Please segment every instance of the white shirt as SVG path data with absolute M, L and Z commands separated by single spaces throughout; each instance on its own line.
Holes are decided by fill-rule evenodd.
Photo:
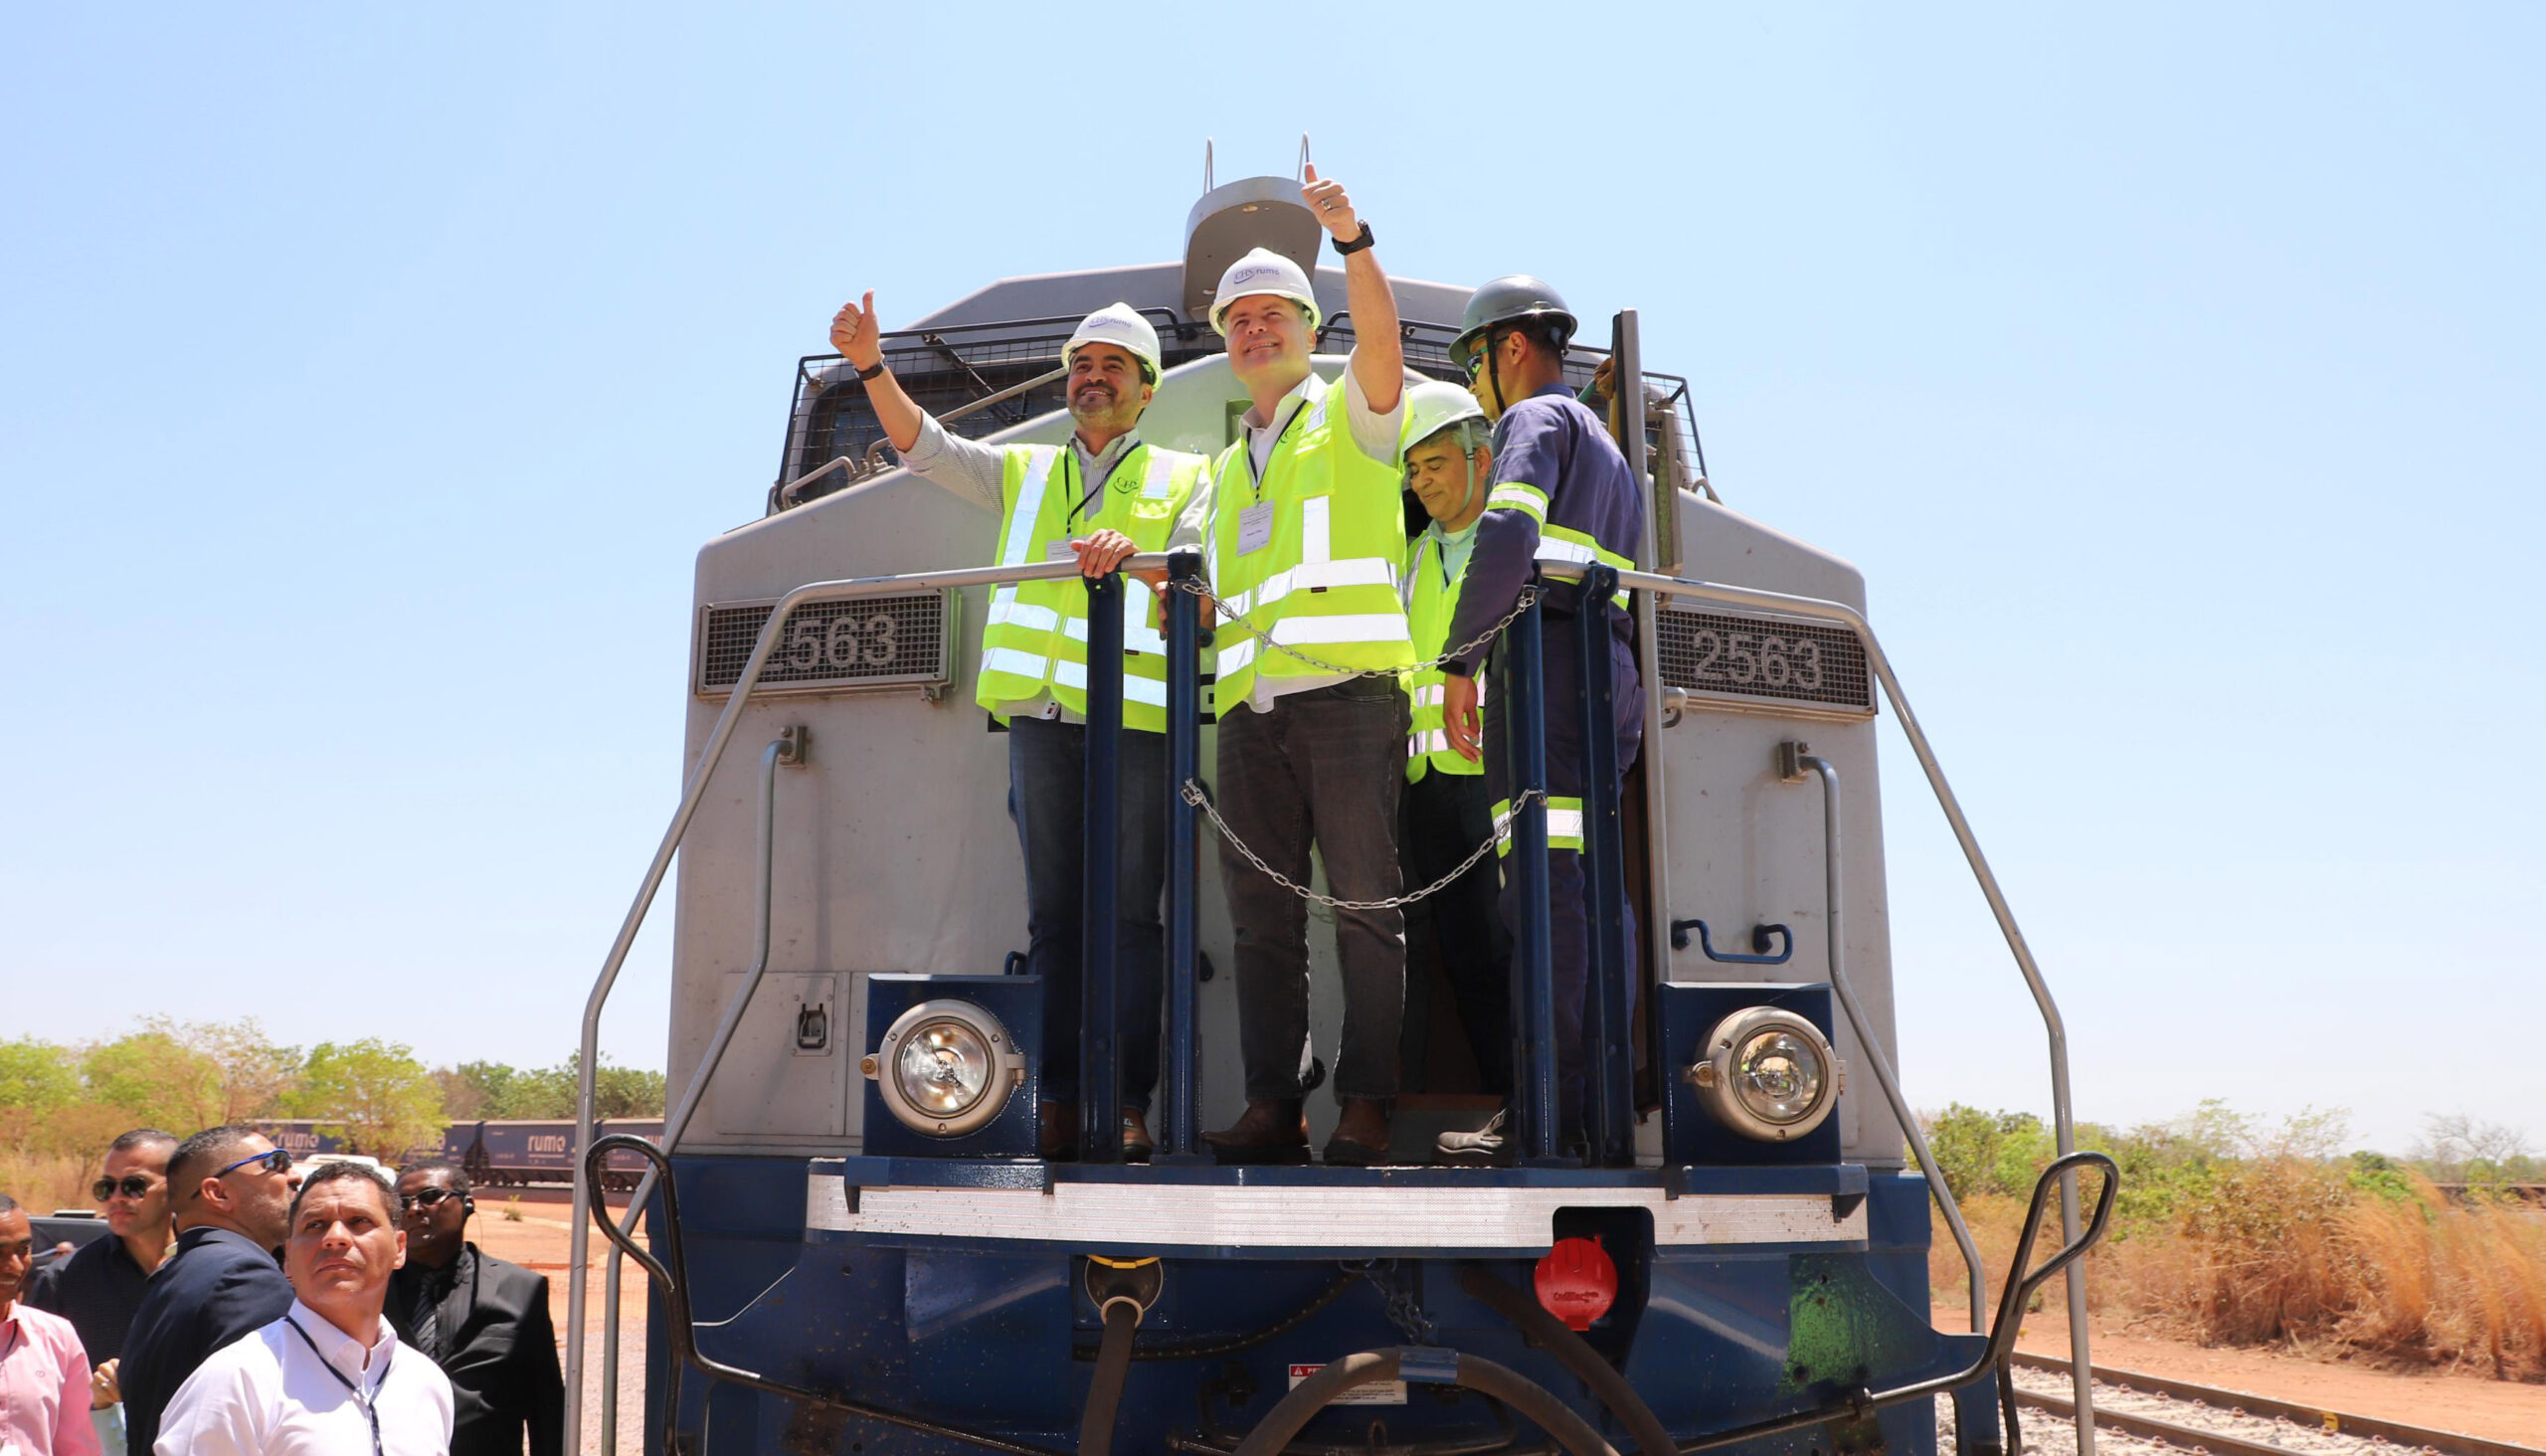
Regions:
M 449 1456 L 455 1398 L 449 1379 L 432 1360 L 402 1349 L 384 1317 L 376 1344 L 368 1349 L 296 1299 L 285 1316 L 217 1351 L 180 1385 L 163 1413 L 154 1456 L 373 1456 L 373 1415 L 383 1456 Z
M 1372 410 L 1356 374 L 1349 365 L 1344 372 L 1348 433 L 1363 455 L 1395 467 L 1404 407 L 1404 393 L 1393 410 L 1383 413 Z M 1298 414 L 1327 396 L 1332 387 L 1313 371 L 1278 403 L 1272 420 L 1264 421 L 1251 406 L 1241 420 L 1254 478 L 1260 479 L 1281 437 Z M 1206 550 L 1217 482 L 1211 472 L 1204 473 L 1171 538 L 1170 550 Z M 1352 679 L 1355 673 L 1276 677 L 1258 672 L 1246 705 L 1258 712 L 1270 711 L 1278 696 L 1328 687 Z

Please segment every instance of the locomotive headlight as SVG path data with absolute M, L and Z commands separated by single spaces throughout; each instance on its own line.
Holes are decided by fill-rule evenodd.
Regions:
M 974 1003 L 952 1000 L 923 1001 L 902 1012 L 886 1031 L 874 1056 L 865 1059 L 860 1069 L 877 1081 L 887 1107 L 904 1126 L 931 1136 L 954 1137 L 973 1132 L 996 1118 L 1024 1072 L 1020 1049 L 998 1018 Z
M 1813 1131 L 1830 1115 L 1845 1084 L 1845 1069 L 1828 1040 L 1808 1018 L 1786 1009 L 1761 1006 L 1738 1011 L 1718 1024 L 1705 1043 L 1704 1057 L 1685 1073 L 1712 1116 L 1734 1131 L 1760 1141 L 1785 1141 Z

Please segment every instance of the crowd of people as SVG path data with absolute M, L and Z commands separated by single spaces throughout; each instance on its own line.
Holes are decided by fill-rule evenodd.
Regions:
M 181 1139 L 153 1128 L 128 1131 L 108 1147 L 91 1192 L 104 1208 L 104 1232 L 38 1271 L 32 1218 L 0 1189 L 0 1451 L 13 1456 L 555 1456 L 562 1451 L 563 1386 L 545 1277 L 485 1253 L 465 1235 L 474 1204 L 465 1171 L 446 1161 L 414 1163 L 392 1175 L 367 1162 L 331 1161 L 304 1168 L 254 1128 L 226 1124 Z
M 1402 894 L 1448 876 L 1507 819 L 1514 799 L 1500 696 L 1484 693 L 1490 651 L 1540 565 L 1628 567 L 1643 537 L 1642 491 L 1600 418 L 1562 384 L 1574 316 L 1546 283 L 1514 274 L 1475 291 L 1450 354 L 1470 384 L 1426 382 L 1406 370 L 1395 298 L 1372 253 L 1374 236 L 1342 186 L 1308 168 L 1301 198 L 1342 256 L 1356 343 L 1338 387 L 1311 368 L 1322 314 L 1309 275 L 1297 261 L 1258 247 L 1224 272 L 1208 316 L 1249 404 L 1228 447 L 1211 459 L 1142 441 L 1138 425 L 1163 376 L 1156 330 L 1121 302 L 1088 315 L 1065 345 L 1067 445 L 993 445 L 950 434 L 903 390 L 885 361 L 872 291 L 834 315 L 830 339 L 863 386 L 883 433 L 911 471 L 1000 515 L 993 562 L 1008 567 L 1074 560 L 1088 578 L 1114 573 L 1137 553 L 1198 552 L 1219 629 L 1205 659 L 1218 734 L 1215 788 L 1224 887 L 1233 925 L 1246 1110 L 1206 1138 L 1223 1162 L 1307 1162 L 1305 1099 L 1312 1073 L 1306 901 L 1314 851 L 1332 894 L 1345 1014 L 1332 1078 L 1340 1116 L 1323 1158 L 1341 1166 L 1407 1161 L 1391 1142 L 1408 975 Z M 976 699 L 1008 736 L 1010 795 L 1027 885 L 1028 969 L 1044 987 L 1041 1135 L 1045 1157 L 1074 1157 L 1082 1126 L 1079 1084 L 1087 592 L 1073 580 L 1038 580 L 998 587 L 985 626 Z M 1118 927 L 1122 1138 L 1128 1156 L 1146 1157 L 1159 1065 L 1166 842 L 1164 571 L 1140 571 L 1125 594 Z M 1589 951 L 1582 868 L 1582 654 L 1570 630 L 1577 588 L 1551 578 L 1543 590 L 1551 944 L 1560 1138 L 1578 1145 L 1583 1133 Z M 1486 1090 L 1508 1094 L 1513 1069 L 1509 963 L 1517 890 L 1490 856 L 1453 878 L 1432 905 L 1443 964 Z M 1617 769 L 1632 767 L 1641 743 L 1642 688 L 1624 613 L 1609 639 Z M 1442 1153 L 1490 1161 L 1507 1155 L 1500 1117 L 1481 1131 L 1443 1134 Z

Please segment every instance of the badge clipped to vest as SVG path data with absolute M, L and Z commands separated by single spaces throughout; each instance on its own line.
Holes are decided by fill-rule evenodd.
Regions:
M 1267 546 L 1272 540 L 1275 502 L 1266 500 L 1242 509 L 1239 516 L 1238 550 L 1241 555 L 1250 554 Z
M 1044 557 L 1045 562 L 1067 561 L 1073 559 L 1072 538 L 1064 536 L 1045 542 Z

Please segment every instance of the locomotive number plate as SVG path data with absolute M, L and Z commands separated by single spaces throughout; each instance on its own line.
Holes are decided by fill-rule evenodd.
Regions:
M 956 593 L 931 591 L 799 606 L 785 625 L 754 690 L 827 691 L 890 686 L 944 687 L 950 680 Z M 710 604 L 700 610 L 693 689 L 702 695 L 725 694 L 737 681 L 776 603 Z
M 1797 619 L 1675 607 L 1663 613 L 1657 623 L 1657 645 L 1663 683 L 1727 706 L 1788 707 L 1854 716 L 1874 713 L 1873 678 L 1862 642 L 1845 627 Z

